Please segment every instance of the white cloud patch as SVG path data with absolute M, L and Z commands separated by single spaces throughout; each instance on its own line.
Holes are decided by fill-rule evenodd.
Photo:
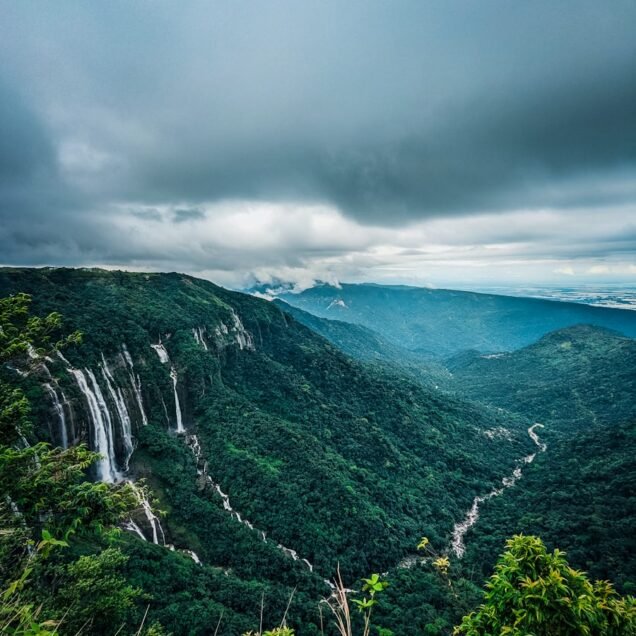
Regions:
M 94 217 L 92 224 L 100 229 L 91 234 L 88 252 L 69 252 L 71 264 L 119 266 L 123 268 L 185 271 L 230 286 L 248 286 L 258 281 L 271 284 L 284 280 L 303 290 L 318 280 L 330 282 L 371 280 L 441 286 L 498 282 L 558 281 L 564 279 L 587 281 L 598 277 L 631 280 L 636 278 L 632 258 L 625 258 L 623 234 L 627 212 L 623 207 L 600 214 L 596 209 L 563 212 L 522 210 L 503 214 L 429 220 L 397 228 L 362 225 L 329 205 L 281 204 L 253 201 L 200 204 L 194 208 L 182 202 L 172 205 L 119 204 Z M 50 258 L 40 246 L 30 258 L 38 264 L 38 258 Z

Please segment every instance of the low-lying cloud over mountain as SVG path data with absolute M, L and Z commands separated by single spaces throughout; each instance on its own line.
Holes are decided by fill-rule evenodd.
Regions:
M 0 260 L 5 264 L 97 264 L 145 269 L 178 269 L 206 275 L 231 285 L 274 276 L 299 281 L 334 278 L 449 281 L 491 279 L 636 278 L 636 5 L 632 2 L 487 2 L 258 2 L 14 3 L 0 1 Z

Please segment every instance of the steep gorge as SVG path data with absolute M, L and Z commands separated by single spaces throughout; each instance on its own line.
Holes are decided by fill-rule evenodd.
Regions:
M 36 437 L 64 446 L 83 442 L 103 455 L 94 477 L 105 481 L 144 480 L 139 488 L 139 509 L 126 525 L 131 541 L 176 548 L 197 565 L 226 573 L 226 588 L 256 579 L 281 592 L 296 585 L 307 598 L 320 598 L 339 564 L 346 579 L 385 569 L 409 552 L 423 533 L 442 545 L 475 496 L 498 483 L 530 446 L 521 418 L 511 424 L 506 415 L 470 404 L 360 365 L 266 301 L 227 291 L 206 282 L 179 275 L 141 275 L 87 271 L 0 271 L 0 293 L 30 292 L 35 312 L 59 311 L 65 316 L 65 328 L 82 330 L 85 340 L 56 359 L 41 359 L 29 378 L 13 372 L 31 397 L 39 424 Z M 510 424 L 511 440 L 504 447 L 484 433 L 505 423 Z M 149 505 L 154 499 L 167 514 L 158 518 Z M 138 568 L 149 567 L 146 548 Z M 167 609 L 173 601 L 164 597 L 156 602 Z

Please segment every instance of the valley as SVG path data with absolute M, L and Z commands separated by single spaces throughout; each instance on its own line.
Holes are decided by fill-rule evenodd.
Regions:
M 41 440 L 66 450 L 84 444 L 101 455 L 89 471 L 93 481 L 131 490 L 136 503 L 116 543 L 128 560 L 120 575 L 150 598 L 148 616 L 174 634 L 203 634 L 220 621 L 220 634 L 235 635 L 256 628 L 260 620 L 273 625 L 285 611 L 300 636 L 320 633 L 320 600 L 331 595 L 337 571 L 348 585 L 371 572 L 385 572 L 391 587 L 377 609 L 377 623 L 397 634 L 447 634 L 475 600 L 507 538 L 516 533 L 538 533 L 551 547 L 572 546 L 573 565 L 606 575 L 620 561 L 614 577 L 621 591 L 633 589 L 635 570 L 629 529 L 636 518 L 628 492 L 635 473 L 632 458 L 636 358 L 633 339 L 601 327 L 564 325 L 561 330 L 542 333 L 538 342 L 512 350 L 507 348 L 555 324 L 581 318 L 571 307 L 544 315 L 536 308 L 525 333 L 496 332 L 502 321 L 523 320 L 525 310 L 499 306 L 508 300 L 457 295 L 456 313 L 463 316 L 470 301 L 482 328 L 451 326 L 435 348 L 430 342 L 443 315 L 425 311 L 415 324 L 410 290 L 372 288 L 366 315 L 376 311 L 373 303 L 406 293 L 410 309 L 396 307 L 377 332 L 357 307 L 363 290 L 346 286 L 337 293 L 345 305 L 328 306 L 315 315 L 278 301 L 270 302 L 187 276 L 44 268 L 0 271 L 0 297 L 28 293 L 34 315 L 61 314 L 64 333 L 79 331 L 83 337 L 53 354 L 35 346 L 2 367 L 1 381 L 20 387 L 31 403 L 32 428 L 24 430 L 22 446 L 33 447 Z M 423 536 L 449 559 L 456 588 L 450 588 L 431 570 L 430 559 L 412 555 Z M 633 322 L 612 310 L 594 309 L 593 320 L 636 332 Z M 612 476 L 593 483 L 601 455 Z M 146 607 L 134 605 L 125 620 L 140 621 Z M 426 295 L 426 302 L 442 304 L 447 316 L 452 302 L 445 291 L 443 302 Z M 79 552 L 100 554 L 105 545 L 83 544 Z M 603 532 L 603 554 L 586 542 Z M 585 499 L 573 501 L 578 487 L 585 487 Z M 301 294 L 297 305 L 316 310 Z M 561 521 L 573 512 L 576 525 Z M 338 310 L 338 321 L 324 316 Z M 468 343 L 473 350 L 454 350 Z

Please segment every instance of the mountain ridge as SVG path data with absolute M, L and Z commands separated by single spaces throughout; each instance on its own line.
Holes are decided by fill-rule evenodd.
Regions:
M 632 397 L 636 391 L 636 341 L 615 331 L 590 325 L 575 325 L 545 335 L 535 343 L 515 351 L 492 355 L 485 355 L 478 352 L 464 352 L 446 362 L 453 375 L 453 382 L 459 391 L 476 399 L 543 421 L 552 421 L 568 425 L 575 423 L 582 426 L 587 422 L 622 423 L 636 420 L 636 411 Z
M 375 331 L 391 342 L 416 353 L 444 358 L 464 350 L 474 348 L 485 353 L 512 350 L 532 343 L 547 333 L 573 324 L 590 323 L 614 329 L 632 337 L 636 337 L 636 313 L 619 309 L 598 307 L 558 301 L 451 290 L 436 290 L 416 287 L 363 284 L 343 284 L 338 288 L 323 286 L 312 288 L 296 294 L 282 293 L 278 297 L 298 308 L 323 318 L 333 318 L 362 325 Z M 334 305 L 335 300 L 343 304 Z

